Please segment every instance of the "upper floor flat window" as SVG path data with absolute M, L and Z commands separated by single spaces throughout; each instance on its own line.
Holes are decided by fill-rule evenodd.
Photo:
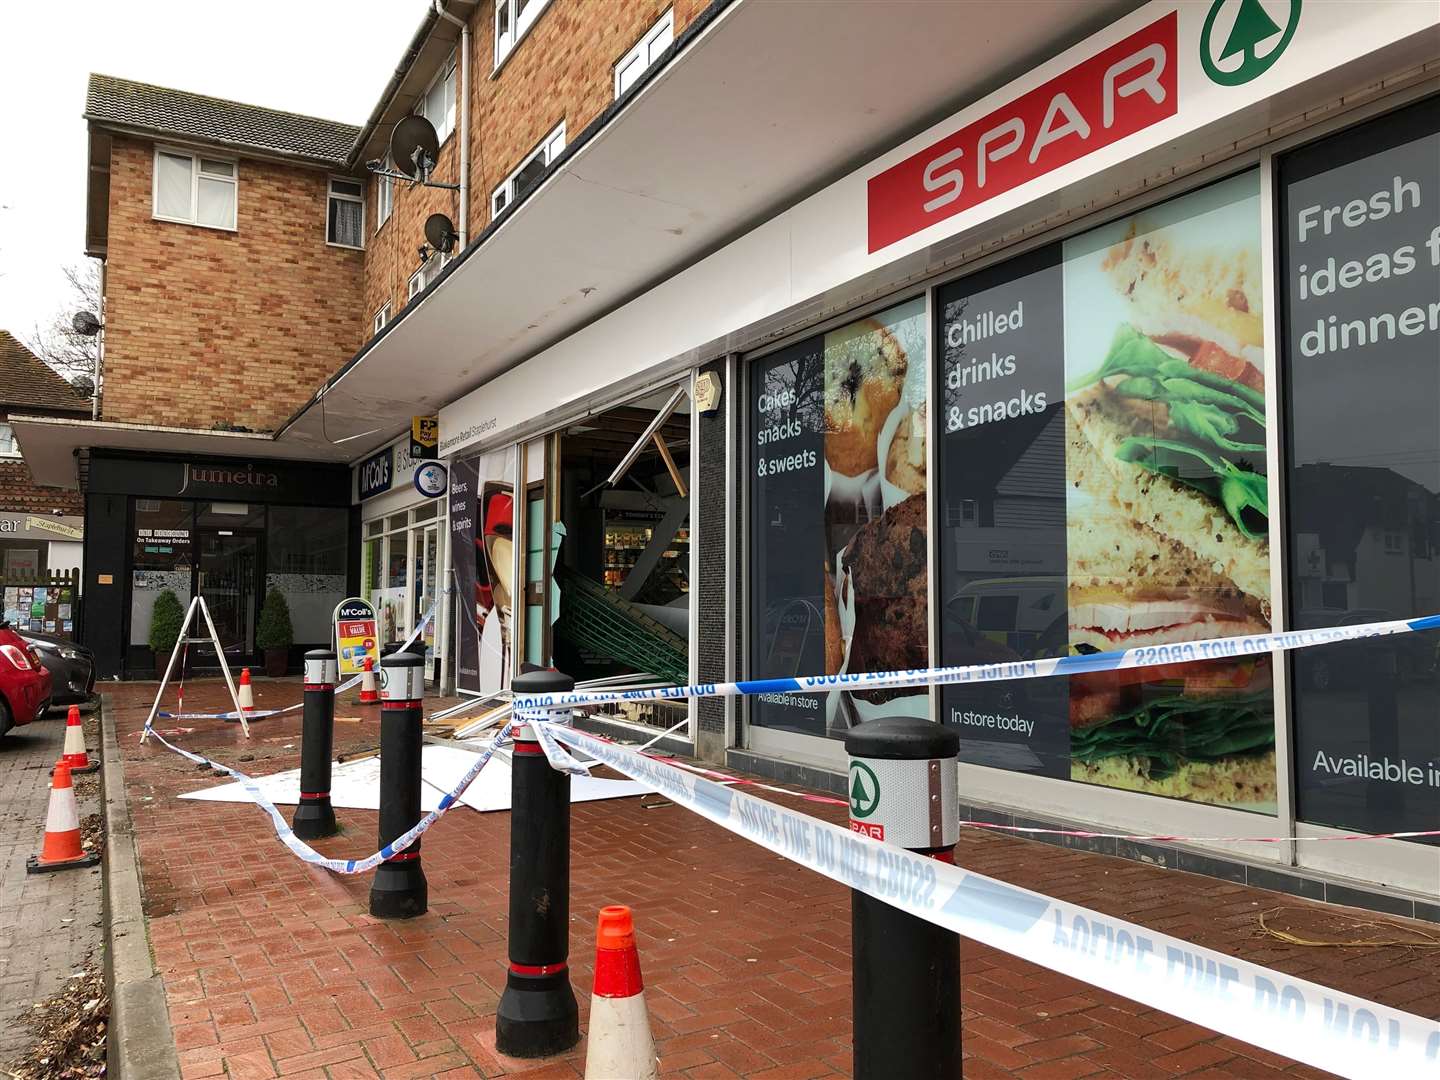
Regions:
M 542 178 L 551 163 L 563 152 L 565 145 L 565 126 L 563 120 L 527 157 L 521 164 L 492 194 L 492 218 L 522 196 Z
M 495 11 L 495 68 L 498 69 L 550 2 L 550 0 L 497 0 Z
M 451 257 L 447 254 L 442 252 L 431 255 L 409 279 L 407 291 L 407 300 L 412 298 L 429 286 L 439 275 L 444 266 L 448 264 Z
M 12 427 L 7 423 L 0 423 L 0 457 L 18 457 L 22 455 Z
M 457 98 L 455 58 L 452 54 L 444 68 L 427 89 L 416 104 L 415 113 L 425 117 L 435 128 L 439 142 L 443 144 L 455 128 Z
M 376 176 L 376 221 L 375 226 L 376 232 L 387 221 L 393 211 L 394 191 L 394 180 L 387 176 Z M 392 159 L 388 154 L 384 160 L 384 168 L 388 171 L 394 171 L 394 164 Z
M 617 98 L 623 95 L 658 58 L 672 42 L 674 37 L 673 8 L 666 11 L 660 18 L 625 55 L 614 67 L 615 94 Z
M 363 231 L 364 212 L 363 183 L 358 180 L 331 178 L 329 182 L 326 239 L 329 244 L 360 249 L 364 246 Z
M 372 322 L 372 334 L 378 334 L 383 327 L 390 321 L 392 308 L 391 303 L 387 302 L 380 310 L 375 313 Z
M 236 161 L 192 154 L 181 151 L 157 148 L 155 152 L 153 204 L 153 217 L 165 220 L 231 230 L 236 228 L 238 170 Z

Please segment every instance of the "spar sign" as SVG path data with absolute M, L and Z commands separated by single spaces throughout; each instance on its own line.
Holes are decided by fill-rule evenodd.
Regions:
M 366 657 L 373 657 L 378 668 L 379 655 L 376 612 L 372 604 L 361 598 L 347 598 L 336 606 L 333 617 L 336 655 L 337 654 L 340 675 L 353 675 L 362 671 Z

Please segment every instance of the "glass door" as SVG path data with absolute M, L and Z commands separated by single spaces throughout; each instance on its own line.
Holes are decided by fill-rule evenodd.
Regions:
M 439 523 L 432 523 L 414 531 L 414 586 L 411 591 L 414 599 L 411 611 L 411 628 L 418 626 L 438 594 L 439 540 Z M 436 620 L 432 620 L 425 628 L 422 639 L 427 647 L 427 660 L 432 663 L 435 658 L 435 634 Z
M 231 663 L 251 661 L 255 654 L 255 634 L 262 584 L 260 578 L 260 533 L 247 530 L 207 529 L 199 532 L 199 547 L 196 588 L 205 601 L 227 659 Z M 213 647 L 201 646 L 200 654 L 214 656 Z M 191 627 L 192 636 L 204 634 L 204 627 Z

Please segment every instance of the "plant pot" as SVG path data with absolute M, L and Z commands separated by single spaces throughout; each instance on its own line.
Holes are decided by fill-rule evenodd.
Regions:
M 284 648 L 266 648 L 264 652 L 264 666 L 266 675 L 273 678 L 278 678 L 286 675 L 288 668 L 288 662 L 289 650 Z

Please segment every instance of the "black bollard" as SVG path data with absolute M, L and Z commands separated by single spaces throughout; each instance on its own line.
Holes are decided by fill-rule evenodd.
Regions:
M 421 768 L 424 674 L 422 657 L 409 653 L 398 653 L 381 659 L 381 755 L 379 841 L 382 848 L 410 830 L 421 818 Z M 370 913 L 380 918 L 407 918 L 424 914 L 428 908 L 428 889 L 420 858 L 420 838 L 377 867 L 370 894 Z
M 568 974 L 570 776 L 551 768 L 529 725 L 516 729 L 512 763 L 512 794 L 509 913 L 509 971 L 497 1012 L 496 1040 L 499 1052 L 518 1058 L 536 1058 L 564 1052 L 579 1042 L 578 1009 Z M 572 691 L 575 680 L 558 672 L 544 670 L 521 674 L 513 680 L 514 695 Z M 558 720 L 566 713 L 550 713 Z
M 959 935 L 852 889 L 852 939 L 853 1075 L 856 1080 L 953 1080 L 961 1076 Z M 951 728 L 919 719 L 893 718 L 870 721 L 852 728 L 844 740 L 849 758 L 850 829 L 944 861 L 953 861 L 953 848 L 958 838 L 957 771 L 959 737 Z
M 333 836 L 339 831 L 330 797 L 335 699 L 334 691 L 338 676 L 336 653 L 326 650 L 312 650 L 305 653 L 304 670 L 301 772 L 300 779 L 300 797 L 292 822 L 293 833 L 300 839 L 309 840 Z

